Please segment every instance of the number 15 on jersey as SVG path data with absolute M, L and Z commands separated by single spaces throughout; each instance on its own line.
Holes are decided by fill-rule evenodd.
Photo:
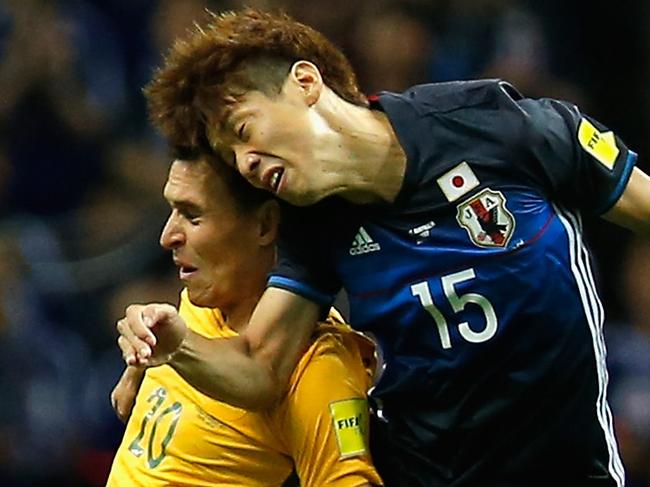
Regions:
M 464 310 L 468 304 L 474 304 L 480 307 L 485 317 L 482 329 L 478 328 L 482 325 L 475 322 L 472 327 L 468 321 L 462 322 L 457 325 L 460 336 L 465 340 L 472 343 L 480 343 L 491 339 L 496 333 L 498 326 L 498 320 L 493 305 L 485 296 L 475 293 L 469 293 L 459 294 L 455 287 L 460 283 L 473 280 L 476 276 L 473 267 L 465 270 L 444 276 L 440 279 L 443 292 L 454 313 L 458 313 Z M 442 346 L 445 350 L 453 347 L 450 335 L 448 321 L 434 302 L 429 284 L 427 280 L 411 285 L 411 294 L 418 298 L 420 303 L 435 321 Z

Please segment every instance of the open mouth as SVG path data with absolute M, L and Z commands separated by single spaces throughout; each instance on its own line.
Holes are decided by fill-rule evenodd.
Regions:
M 189 266 L 180 266 L 179 269 L 179 278 L 181 279 L 185 279 L 189 277 L 198 270 L 197 268 Z
M 270 179 L 270 184 L 271 190 L 275 193 L 277 193 L 279 188 L 284 171 L 284 169 L 280 168 L 278 168 L 272 175 Z

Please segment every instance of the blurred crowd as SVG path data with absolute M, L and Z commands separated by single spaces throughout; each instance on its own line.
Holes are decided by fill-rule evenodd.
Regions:
M 417 83 L 496 76 L 511 81 L 528 97 L 550 96 L 572 101 L 619 132 L 631 147 L 641 152 L 641 167 L 648 171 L 649 97 L 650 67 L 650 8 L 644 0 L 620 0 L 615 8 L 603 2 L 545 0 L 269 0 L 265 1 L 149 0 L 1 0 L 0 5 L 0 486 L 68 485 L 86 487 L 102 485 L 123 429 L 111 410 L 108 395 L 123 368 L 113 325 L 130 302 L 177 302 L 179 287 L 171 260 L 158 246 L 158 235 L 168 211 L 161 194 L 170 160 L 165 144 L 149 125 L 141 91 L 173 39 L 205 16 L 204 8 L 216 11 L 247 6 L 281 9 L 327 34 L 347 54 L 357 68 L 364 91 L 400 90 Z M 631 238 L 625 231 L 585 221 L 609 315 L 606 330 L 609 346 L 611 404 L 631 487 L 650 486 L 650 242 Z

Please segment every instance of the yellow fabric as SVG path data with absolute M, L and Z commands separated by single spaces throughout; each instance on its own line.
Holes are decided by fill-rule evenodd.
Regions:
M 253 413 L 211 399 L 192 388 L 168 365 L 147 370 L 121 444 L 115 457 L 107 486 L 236 486 L 241 487 L 280 486 L 290 473 L 294 463 L 303 487 L 381 485 L 381 481 L 371 464 L 367 450 L 367 427 L 368 411 L 364 393 L 371 386 L 372 348 L 367 341 L 335 318 L 319 326 L 310 345 L 292 375 L 289 391 L 283 402 L 269 412 Z M 209 337 L 227 337 L 237 334 L 226 325 L 220 311 L 192 306 L 185 291 L 181 295 L 180 314 L 193 331 Z M 341 452 L 341 435 L 344 440 Z

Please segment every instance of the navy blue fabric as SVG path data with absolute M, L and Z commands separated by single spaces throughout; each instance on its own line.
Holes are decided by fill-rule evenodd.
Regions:
M 287 208 L 280 259 L 269 284 L 282 280 L 282 287 L 304 296 L 333 296 L 343 285 L 349 297 L 351 325 L 377 337 L 387 367 L 371 395 L 387 422 L 382 428 L 381 443 L 374 442 L 374 455 L 392 460 L 378 466 L 390 485 L 464 486 L 471 485 L 613 485 L 623 476 L 606 400 L 605 354 L 601 327 L 603 318 L 587 252 L 582 243 L 579 213 L 609 209 L 622 193 L 636 158 L 617 137 L 617 160 L 608 167 L 585 150 L 578 141 L 578 127 L 584 118 L 603 134 L 609 129 L 581 114 L 575 106 L 552 99 L 528 100 L 499 79 L 417 86 L 401 94 L 383 93 L 374 108 L 386 112 L 408 157 L 406 177 L 397 199 L 391 205 L 353 206 L 335 198 L 310 208 Z M 450 170 L 460 170 L 465 182 L 474 177 L 477 185 L 450 201 L 438 180 Z M 405 468 L 415 473 L 411 482 L 404 473 Z M 323 306 L 332 301 L 313 299 Z

